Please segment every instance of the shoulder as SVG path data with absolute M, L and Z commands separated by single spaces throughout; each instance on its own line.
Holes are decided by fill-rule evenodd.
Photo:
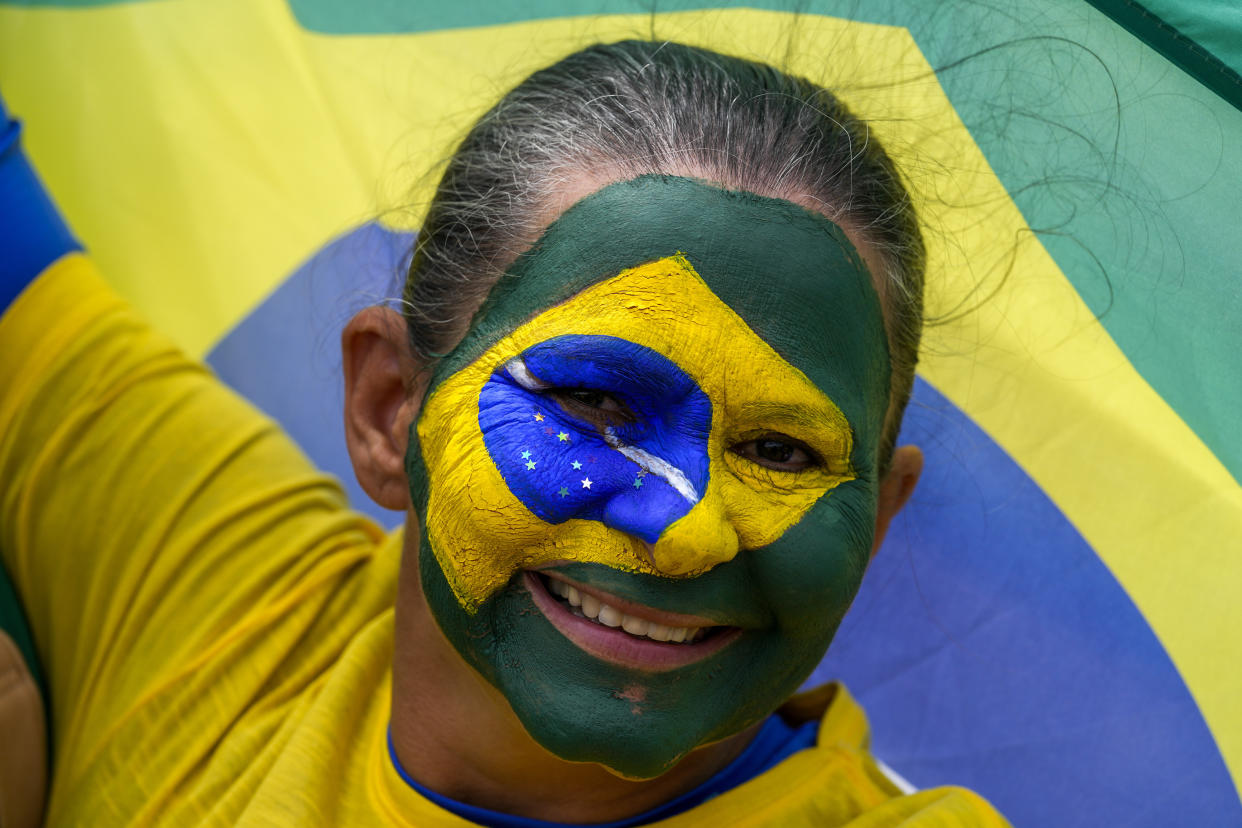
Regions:
M 1009 824 L 990 803 L 976 793 L 960 787 L 941 787 L 896 797 L 844 824 L 850 828 L 940 828 L 1007 828 Z
M 764 773 L 697 808 L 661 825 L 682 826 L 724 824 L 754 828 L 765 826 L 833 828 L 961 828 L 1001 828 L 1009 824 L 980 796 L 963 788 L 947 787 L 904 793 L 881 768 L 869 751 L 869 727 L 864 711 L 841 684 L 830 684 L 793 698 L 779 712 L 794 723 L 820 720 L 816 746 L 800 751 Z

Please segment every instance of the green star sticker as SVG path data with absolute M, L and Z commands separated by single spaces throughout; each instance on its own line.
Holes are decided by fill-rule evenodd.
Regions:
M 569 442 L 569 435 L 565 432 L 560 432 L 557 436 L 559 441 L 564 442 Z
M 636 489 L 642 487 L 643 482 L 641 477 L 636 477 L 634 481 L 633 485 Z
M 563 498 L 569 494 L 567 487 L 561 487 L 558 492 L 558 495 Z
M 526 463 L 526 467 L 529 471 L 535 469 L 536 465 L 536 461 L 529 461 Z

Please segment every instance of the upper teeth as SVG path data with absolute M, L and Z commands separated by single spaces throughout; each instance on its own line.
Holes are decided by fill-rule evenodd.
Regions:
M 581 592 L 571 585 L 556 579 L 548 578 L 546 582 L 553 593 L 565 599 L 571 606 L 576 608 L 586 617 L 610 627 L 619 627 L 631 635 L 642 636 L 661 642 L 689 643 L 701 637 L 704 627 L 671 627 L 623 613 L 615 608 L 603 603 L 592 595 Z

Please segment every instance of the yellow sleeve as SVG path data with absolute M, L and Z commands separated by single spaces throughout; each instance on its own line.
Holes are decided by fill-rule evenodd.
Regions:
M 259 699 L 294 693 L 335 656 L 361 619 L 350 618 L 349 586 L 382 537 L 376 526 L 348 510 L 336 481 L 317 472 L 278 428 L 154 331 L 106 286 L 85 257 L 75 254 L 59 260 L 23 293 L 0 320 L 0 553 L 23 600 L 48 679 L 57 763 L 55 785 L 61 788 L 110 749 L 138 765 L 166 760 L 168 772 L 209 755 L 213 741 Z M 176 756 L 140 756 L 142 750 L 158 751 L 171 740 L 179 744 Z

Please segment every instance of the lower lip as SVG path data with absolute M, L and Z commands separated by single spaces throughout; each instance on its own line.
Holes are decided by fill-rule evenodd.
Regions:
M 634 669 L 656 672 L 667 671 L 688 665 L 706 658 L 719 651 L 737 638 L 741 632 L 740 627 L 722 630 L 699 642 L 689 644 L 660 642 L 631 635 L 620 628 L 612 628 L 572 613 L 547 591 L 539 577 L 527 571 L 524 575 L 524 583 L 539 610 L 563 635 L 584 651 L 599 659 Z

